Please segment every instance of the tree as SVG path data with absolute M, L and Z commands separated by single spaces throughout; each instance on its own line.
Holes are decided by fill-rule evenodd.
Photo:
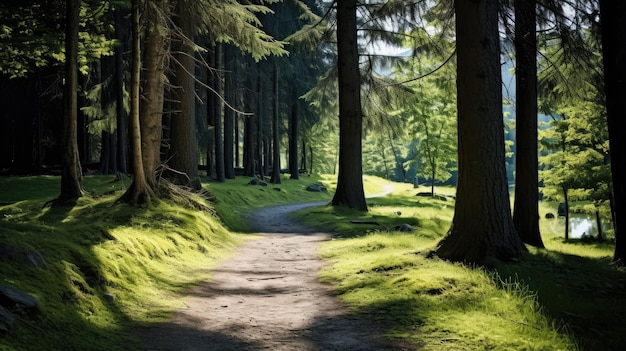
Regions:
M 66 0 L 66 30 L 65 45 L 66 49 L 65 72 L 65 82 L 63 95 L 64 99 L 64 116 L 62 143 L 63 150 L 61 182 L 61 191 L 59 196 L 54 202 L 54 204 L 63 204 L 68 203 L 73 204 L 76 200 L 82 196 L 82 169 L 80 163 L 77 140 L 77 130 L 78 108 L 77 96 L 78 84 L 78 51 L 80 0 Z
M 357 42 L 357 24 L 356 20 L 357 0 L 342 0 L 337 2 L 337 43 L 339 106 L 339 170 L 336 191 L 331 202 L 332 206 L 345 206 L 362 211 L 367 211 L 362 179 L 362 160 L 361 156 L 362 144 L 362 122 L 360 86 L 359 57 Z
M 516 91 L 516 141 L 515 194 L 513 214 L 513 220 L 517 231 L 523 242 L 536 247 L 544 248 L 539 229 L 539 218 L 538 203 L 539 199 L 538 174 L 538 136 L 537 77 L 536 58 L 537 42 L 535 30 L 536 26 L 536 2 L 532 0 L 516 0 L 514 4 L 515 8 L 515 49 L 516 69 L 515 73 Z
M 604 66 L 604 76 L 606 99 L 607 118 L 610 148 L 610 159 L 612 173 L 613 213 L 613 221 L 615 240 L 615 252 L 612 261 L 622 266 L 626 263 L 626 242 L 624 238 L 622 224 L 626 209 L 626 196 L 624 184 L 624 165 L 626 165 L 626 142 L 621 134 L 622 122 L 626 115 L 626 103 L 623 98 L 626 94 L 626 73 L 624 69 L 626 65 L 626 51 L 623 44 L 626 39 L 626 4 L 620 1 L 600 0 L 600 8 L 602 47 Z
M 177 108 L 171 120 L 171 147 L 169 151 L 168 166 L 174 170 L 169 177 L 174 183 L 186 186 L 194 190 L 198 190 L 202 188 L 198 173 L 198 146 L 196 134 L 195 95 L 195 81 L 194 38 L 196 30 L 195 19 L 194 1 L 178 0 L 175 15 L 175 22 L 179 29 L 179 35 L 175 37 L 178 44 L 176 49 L 175 60 L 173 60 L 175 76 L 173 76 L 176 88 Z
M 141 56 L 140 13 L 139 6 L 140 0 L 132 0 L 131 17 L 131 75 L 130 98 L 130 125 L 132 156 L 132 168 L 134 176 L 133 181 L 120 200 L 132 204 L 143 204 L 149 202 L 155 195 L 153 190 L 148 182 L 148 178 L 145 173 L 143 152 L 142 145 L 142 137 L 140 117 L 140 84 Z
M 455 0 L 457 52 L 458 167 L 459 171 L 455 210 L 451 226 L 445 237 L 439 243 L 435 253 L 440 257 L 456 261 L 480 263 L 489 263 L 495 260 L 508 261 L 519 259 L 526 250 L 515 229 L 511 214 L 505 164 L 504 127 L 503 123 L 499 41 L 498 28 L 498 2 L 494 0 Z
M 278 82 L 278 69 L 276 59 L 272 60 L 273 66 L 272 89 L 273 102 L 272 100 L 272 169 L 270 182 L 273 184 L 281 184 L 280 149 L 280 139 L 279 116 L 279 105 L 278 101 L 279 97 Z

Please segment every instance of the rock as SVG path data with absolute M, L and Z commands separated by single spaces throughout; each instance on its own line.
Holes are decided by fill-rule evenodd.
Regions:
M 5 244 L 0 244 L 0 261 L 6 261 L 23 264 L 34 267 L 48 268 L 47 264 L 41 255 L 41 254 L 35 251 L 28 251 L 24 249 L 18 248 Z
M 17 289 L 2 285 L 0 285 L 0 302 L 3 306 L 7 306 L 13 304 L 18 304 L 28 308 L 34 309 L 38 306 L 39 302 L 36 298 L 29 294 Z
M 325 186 L 321 184 L 317 183 L 313 184 L 310 184 L 306 189 L 307 191 L 316 192 L 327 192 L 327 190 Z
M 395 231 L 406 232 L 413 232 L 413 230 L 414 230 L 412 226 L 406 223 L 403 223 L 403 224 L 395 226 L 394 229 Z

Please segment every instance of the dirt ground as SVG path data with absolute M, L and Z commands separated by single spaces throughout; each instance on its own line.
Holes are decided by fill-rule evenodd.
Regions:
M 226 351 L 272 350 L 277 351 L 331 351 L 338 350 L 345 351 L 410 350 L 382 337 L 382 328 L 371 321 L 359 320 L 350 316 L 344 306 L 333 296 L 329 285 L 318 282 L 317 275 L 323 263 L 318 257 L 317 248 L 320 243 L 330 238 L 329 234 L 315 232 L 291 222 L 287 218 L 288 213 L 307 206 L 318 205 L 322 203 L 310 203 L 269 208 L 257 212 L 250 218 L 257 231 L 262 234 L 262 238 L 248 242 L 240 247 L 233 256 L 216 267 L 212 280 L 190 290 L 184 298 L 187 307 L 176 311 L 171 322 L 138 331 L 148 350 L 193 351 L 207 350 Z

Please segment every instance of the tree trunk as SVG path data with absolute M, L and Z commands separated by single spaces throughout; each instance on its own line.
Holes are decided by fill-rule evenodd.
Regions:
M 142 139 L 140 121 L 140 80 L 141 62 L 140 39 L 139 4 L 140 0 L 132 0 L 131 20 L 132 32 L 131 68 L 130 97 L 130 120 L 131 124 L 130 129 L 131 134 L 132 160 L 132 166 L 134 177 L 133 182 L 127 190 L 120 200 L 132 204 L 141 204 L 149 202 L 151 197 L 154 197 L 154 193 L 148 182 L 144 169 L 144 165 L 142 151 Z
M 280 138 L 279 131 L 278 92 L 278 69 L 276 59 L 273 60 L 273 78 L 272 82 L 273 86 L 272 93 L 273 99 L 272 132 L 272 145 L 273 149 L 272 154 L 272 173 L 270 181 L 273 184 L 281 184 L 280 161 L 281 156 L 280 153 Z
M 141 154 L 146 180 L 151 189 L 157 189 L 156 171 L 161 162 L 160 152 L 161 146 L 163 112 L 164 92 L 164 62 L 166 48 L 163 19 L 164 15 L 158 11 L 166 11 L 166 5 L 164 0 L 149 0 L 150 4 L 146 5 L 145 22 L 145 43 L 143 55 L 144 67 L 144 84 L 139 113 L 142 150 Z
M 77 100 L 78 80 L 78 44 L 79 22 L 80 0 L 66 0 L 66 29 L 65 46 L 66 52 L 65 75 L 65 82 L 63 95 L 64 101 L 64 114 L 62 144 L 63 149 L 61 183 L 61 188 L 59 197 L 52 201 L 54 205 L 74 204 L 82 195 L 83 191 L 82 186 L 82 171 L 79 158 L 77 135 L 78 104 Z
M 288 156 L 290 179 L 299 179 L 298 158 L 298 119 L 297 96 L 294 96 L 291 109 L 288 128 L 289 130 L 289 141 Z
M 257 114 L 244 116 L 244 140 L 243 151 L 244 165 L 243 163 L 244 171 L 244 176 L 255 177 L 256 166 L 255 163 L 256 159 L 255 155 L 257 134 L 256 131 L 256 122 Z M 252 102 L 250 96 L 244 96 L 244 104 L 247 111 L 252 111 Z M 247 82 L 248 91 L 251 91 L 252 85 L 252 73 L 248 72 Z
M 257 166 L 255 170 L 261 179 L 264 180 L 266 175 L 265 171 L 264 152 L 264 135 L 263 100 L 263 86 L 261 70 L 261 65 L 257 63 L 257 73 L 256 90 L 257 94 L 255 119 L 256 121 L 256 126 L 255 163 Z
M 207 63 L 210 68 L 207 71 L 206 85 L 214 91 L 207 89 L 207 99 L 206 118 L 208 130 L 206 149 L 206 176 L 210 178 L 216 178 L 215 147 L 216 144 L 215 139 L 215 120 L 217 97 L 215 94 L 217 81 L 216 74 L 212 68 L 216 67 L 215 63 L 216 55 L 214 54 L 215 44 L 210 44 L 207 54 Z
M 356 20 L 357 0 L 343 0 L 337 2 L 337 38 L 338 62 L 339 112 L 339 146 L 339 170 L 336 191 L 331 202 L 332 206 L 344 206 L 361 211 L 368 211 L 364 193 L 362 175 L 362 121 L 360 85 L 359 54 L 357 44 L 357 25 Z
M 516 156 L 515 179 L 515 192 L 513 218 L 516 229 L 522 241 L 527 244 L 540 248 L 544 247 L 540 233 L 538 204 L 539 200 L 538 187 L 538 137 L 537 108 L 537 80 L 536 53 L 537 43 L 535 30 L 536 26 L 536 2 L 532 0 L 515 0 L 515 37 L 516 69 L 515 73 L 516 85 Z
M 178 1 L 177 8 L 176 24 L 181 30 L 180 44 L 175 65 L 175 78 L 178 88 L 179 109 L 172 118 L 171 135 L 171 148 L 168 166 L 175 171 L 170 177 L 174 183 L 188 187 L 193 190 L 198 190 L 202 188 L 198 173 L 198 150 L 196 134 L 195 99 L 195 67 L 193 43 L 194 31 L 194 15 L 191 11 L 191 4 L 187 1 Z
M 235 131 L 234 127 L 235 115 L 233 109 L 229 106 L 224 106 L 224 171 L 226 179 L 235 179 L 234 162 L 234 153 Z M 229 45 L 225 45 L 224 51 L 226 70 L 229 74 L 224 76 L 224 97 L 229 104 L 233 105 L 234 90 L 235 86 L 234 81 L 235 77 L 233 76 L 234 64 L 233 50 Z
M 216 81 L 215 90 L 217 95 L 215 99 L 214 109 L 215 111 L 215 125 L 214 129 L 215 133 L 215 151 L 216 179 L 219 182 L 225 182 L 225 169 L 224 146 L 223 117 L 224 109 L 224 105 L 223 101 L 224 93 L 223 58 L 222 45 L 221 43 L 215 43 L 215 66 L 216 70 L 215 77 Z
M 505 163 L 504 127 L 503 123 L 499 40 L 498 29 L 498 4 L 496 0 L 456 0 L 457 70 L 458 150 L 458 180 L 455 210 L 451 227 L 446 235 L 440 242 L 436 252 L 441 258 L 458 261 L 487 264 L 496 260 L 509 261 L 518 259 L 526 250 L 515 229 L 511 214 Z
M 113 84 L 116 94 L 115 98 L 116 102 L 116 117 L 117 165 L 118 171 L 124 174 L 128 174 L 129 157 L 128 152 L 129 148 L 128 133 L 129 119 L 124 104 L 124 53 L 128 46 L 128 27 L 124 19 L 124 14 L 117 9 L 114 14 L 114 23 L 116 32 L 116 36 L 120 43 L 115 49 L 115 65 L 114 82 Z
M 626 40 L 626 5 L 623 1 L 605 0 L 600 0 L 600 10 L 602 42 L 604 65 L 604 74 L 608 130 L 609 134 L 610 158 L 612 173 L 612 192 L 615 244 L 615 250 L 613 258 L 614 263 L 622 266 L 626 264 L 626 238 L 624 237 L 621 218 L 626 218 L 626 190 L 624 184 L 624 166 L 626 162 L 626 140 L 623 136 L 622 122 L 626 119 L 626 102 L 624 98 L 626 91 L 626 48 L 623 44 Z

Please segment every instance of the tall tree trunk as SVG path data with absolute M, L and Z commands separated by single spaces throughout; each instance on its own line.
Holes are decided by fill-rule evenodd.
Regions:
M 65 82 L 63 94 L 64 102 L 64 114 L 62 144 L 63 149 L 61 183 L 60 195 L 57 199 L 53 201 L 53 205 L 74 204 L 82 195 L 82 171 L 80 163 L 78 148 L 77 137 L 78 104 L 77 100 L 78 80 L 78 44 L 79 22 L 80 0 L 66 0 L 66 29 L 65 46 L 66 52 L 65 75 Z
M 289 141 L 288 156 L 290 179 L 299 179 L 298 158 L 298 114 L 297 97 L 294 92 L 292 104 L 291 113 L 290 111 L 288 130 L 289 128 Z
M 540 248 L 544 247 L 540 232 L 539 226 L 538 161 L 537 84 L 536 52 L 537 44 L 535 29 L 536 25 L 536 0 L 515 0 L 515 39 L 516 67 L 515 75 L 516 87 L 516 156 L 515 179 L 515 193 L 513 215 L 513 219 L 517 232 L 524 243 Z
M 133 204 L 142 204 L 150 201 L 150 197 L 154 197 L 154 193 L 148 182 L 144 169 L 144 159 L 142 153 L 142 138 L 140 122 L 140 77 L 141 65 L 140 36 L 139 32 L 141 25 L 140 26 L 139 6 L 140 0 L 132 0 L 131 19 L 132 32 L 131 69 L 130 96 L 130 120 L 131 124 L 130 129 L 131 134 L 132 160 L 132 166 L 134 177 L 132 184 L 119 200 Z
M 332 206 L 345 206 L 362 211 L 368 211 L 364 193 L 362 175 L 362 121 L 360 85 L 359 54 L 357 44 L 357 25 L 356 20 L 357 0 L 343 0 L 337 2 L 337 38 L 338 60 L 339 110 L 339 135 L 340 140 L 338 181 L 335 193 L 331 202 Z
M 123 54 L 128 46 L 128 27 L 124 19 L 124 14 L 118 10 L 113 13 L 116 36 L 120 43 L 115 49 L 115 68 L 113 84 L 116 94 L 115 98 L 116 102 L 116 120 L 117 162 L 117 167 L 118 171 L 124 174 L 128 174 L 128 169 L 129 157 L 128 152 L 129 148 L 128 133 L 129 119 L 124 104 L 124 59 Z
M 281 184 L 280 161 L 281 156 L 280 153 L 279 116 L 278 107 L 279 107 L 278 100 L 278 69 L 276 59 L 273 60 L 273 78 L 272 82 L 273 86 L 272 92 L 273 100 L 272 133 L 272 144 L 273 148 L 272 155 L 272 173 L 270 182 L 273 184 Z
M 258 167 L 256 169 L 259 175 L 260 179 L 264 180 L 266 175 L 264 157 L 264 134 L 263 101 L 263 85 L 261 64 L 257 64 L 257 73 L 256 90 L 257 94 L 256 107 L 256 128 L 255 163 Z
M 235 143 L 234 126 L 235 116 L 232 107 L 224 105 L 224 170 L 226 179 L 235 179 L 234 162 L 234 141 Z M 235 77 L 233 75 L 234 65 L 233 48 L 228 45 L 225 45 L 224 50 L 224 56 L 225 66 L 227 74 L 224 75 L 224 96 L 227 102 L 231 105 L 233 105 L 234 90 L 235 86 L 234 81 Z
M 621 266 L 626 265 L 626 239 L 623 232 L 623 222 L 620 218 L 626 218 L 626 191 L 624 183 L 624 166 L 626 162 L 626 140 L 623 135 L 622 123 L 626 118 L 626 102 L 624 98 L 626 94 L 626 50 L 624 43 L 626 39 L 626 5 L 623 1 L 605 0 L 600 0 L 601 31 L 604 65 L 604 74 L 606 102 L 612 176 L 612 196 L 614 217 L 615 248 L 613 262 Z
M 457 74 L 458 146 L 458 181 L 455 210 L 451 227 L 436 249 L 437 256 L 451 260 L 486 264 L 496 260 L 509 261 L 519 259 L 526 250 L 515 229 L 511 213 L 505 164 L 504 125 L 503 126 L 499 36 L 498 29 L 498 0 L 456 0 Z
M 207 89 L 207 107 L 206 111 L 208 131 L 206 157 L 206 175 L 210 178 L 216 178 L 215 148 L 216 144 L 215 137 L 215 126 L 217 98 L 215 94 L 217 82 L 216 72 L 214 69 L 216 65 L 215 61 L 216 57 L 215 52 L 215 44 L 210 44 L 209 50 L 207 52 L 207 63 L 209 67 L 207 70 L 207 74 L 206 85 L 213 90 Z
M 244 132 L 243 159 L 244 176 L 254 177 L 256 170 L 256 158 L 255 156 L 256 152 L 257 135 L 256 128 L 257 124 L 256 120 L 258 117 L 256 113 L 252 115 L 248 115 L 244 117 Z M 244 105 L 246 111 L 253 111 L 251 96 L 244 96 Z M 246 79 L 246 86 L 248 91 L 252 91 L 253 81 L 251 72 L 247 72 L 248 75 Z
M 142 102 L 139 106 L 140 130 L 141 134 L 142 160 L 146 179 L 151 189 L 157 189 L 156 171 L 161 162 L 160 152 L 161 146 L 163 112 L 164 92 L 164 79 L 166 40 L 163 19 L 168 14 L 160 11 L 168 11 L 165 0 L 148 0 L 150 4 L 145 6 L 145 42 L 143 56 L 144 85 L 143 90 Z
M 194 22 L 191 1 L 178 0 L 175 21 L 181 31 L 180 46 L 176 55 L 178 63 L 175 63 L 175 78 L 178 88 L 179 109 L 172 118 L 170 159 L 167 165 L 175 171 L 171 178 L 174 183 L 188 187 L 193 190 L 198 190 L 202 188 L 198 173 L 198 150 L 196 132 L 195 101 L 195 67 L 193 43 L 194 31 Z
M 217 42 L 215 45 L 215 66 L 216 70 L 215 77 L 216 81 L 215 90 L 217 95 L 215 101 L 214 107 L 215 113 L 215 125 L 214 129 L 215 133 L 215 153 L 216 175 L 216 180 L 220 182 L 225 182 L 225 169 L 224 146 L 223 116 L 224 112 L 224 104 L 222 99 L 224 98 L 224 74 L 222 44 Z

